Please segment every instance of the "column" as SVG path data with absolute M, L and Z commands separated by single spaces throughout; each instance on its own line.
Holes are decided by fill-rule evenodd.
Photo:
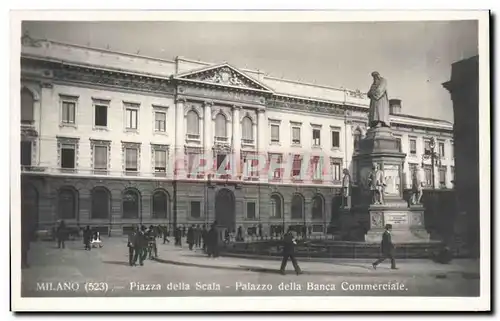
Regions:
M 233 161 L 231 165 L 233 177 L 240 175 L 240 158 L 241 140 L 240 117 L 240 111 L 241 107 L 234 105 L 232 109 L 233 110 L 232 129 L 232 156 Z
M 176 102 L 175 115 L 175 137 L 174 156 L 175 154 L 174 163 L 174 169 L 176 172 L 175 178 L 184 178 L 184 157 L 185 159 L 184 150 L 185 133 L 184 124 L 184 108 L 186 101 L 184 98 L 177 98 Z
M 213 166 L 212 159 L 212 148 L 213 144 L 212 140 L 214 136 L 212 132 L 212 115 L 211 117 L 212 107 L 213 103 L 208 101 L 204 103 L 204 143 L 203 147 L 204 153 L 203 158 L 205 159 L 207 171 L 211 172 Z
M 266 120 L 265 109 L 260 109 L 256 112 L 258 112 L 257 127 L 257 140 L 256 145 L 259 158 L 259 163 L 261 159 L 267 159 L 266 150 L 266 146 L 268 141 L 266 139 L 266 134 L 270 134 L 268 129 Z M 259 181 L 266 183 L 267 179 L 266 173 L 259 173 Z M 259 168 L 263 168 L 262 164 L 259 164 Z

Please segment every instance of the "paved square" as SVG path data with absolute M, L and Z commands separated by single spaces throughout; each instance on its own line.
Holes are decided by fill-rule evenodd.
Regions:
M 190 251 L 186 248 L 177 248 L 170 244 L 163 245 L 159 241 L 159 261 L 146 260 L 144 266 L 129 267 L 128 262 L 128 252 L 125 239 L 121 238 L 104 239 L 104 248 L 85 251 L 81 241 L 68 242 L 65 249 L 58 249 L 54 242 L 33 242 L 30 252 L 30 268 L 23 270 L 22 283 L 22 296 L 36 297 L 103 296 L 317 296 L 321 295 L 346 296 L 368 295 L 373 296 L 475 296 L 479 294 L 478 262 L 468 260 L 456 260 L 448 265 L 442 265 L 426 260 L 398 260 L 399 270 L 393 271 L 383 264 L 375 271 L 370 267 L 370 260 L 356 260 L 334 259 L 322 262 L 298 261 L 305 274 L 296 276 L 289 262 L 287 276 L 277 274 L 280 262 L 276 260 L 257 260 L 222 257 L 214 259 L 206 257 L 200 250 Z

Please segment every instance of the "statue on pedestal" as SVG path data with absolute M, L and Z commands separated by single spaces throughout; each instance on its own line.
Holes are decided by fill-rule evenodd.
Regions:
M 345 208 L 350 208 L 351 206 L 351 178 L 348 169 L 343 169 L 343 176 L 344 174 L 342 181 L 342 206 Z
M 421 200 L 423 193 L 423 181 L 421 178 L 421 172 L 420 168 L 416 167 L 418 168 L 412 173 L 412 192 L 411 203 L 412 205 L 416 205 L 421 204 Z
M 390 127 L 390 123 L 389 102 L 387 92 L 387 81 L 383 78 L 380 75 L 377 71 L 372 72 L 373 82 L 367 95 L 370 99 L 370 105 L 368 119 L 369 117 L 369 128 L 384 127 Z
M 377 163 L 373 163 L 372 171 L 369 175 L 368 180 L 368 184 L 371 194 L 372 198 L 371 200 L 371 204 L 376 205 L 380 205 L 384 204 L 384 191 L 385 183 L 384 174 Z

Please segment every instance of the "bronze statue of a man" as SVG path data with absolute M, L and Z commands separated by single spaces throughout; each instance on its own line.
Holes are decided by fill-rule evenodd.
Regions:
M 383 198 L 385 184 L 383 171 L 379 169 L 379 165 L 376 163 L 374 163 L 372 169 L 373 169 L 368 178 L 368 183 L 369 187 L 372 197 L 371 204 L 380 205 L 384 204 L 384 196 Z
M 367 95 L 370 99 L 369 118 L 369 127 L 390 127 L 389 110 L 389 101 L 387 93 L 387 81 L 379 75 L 381 74 L 376 71 L 371 74 L 373 78 L 373 82 Z

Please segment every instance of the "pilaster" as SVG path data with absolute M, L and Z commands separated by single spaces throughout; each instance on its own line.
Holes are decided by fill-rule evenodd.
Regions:
M 241 106 L 235 105 L 232 108 L 233 113 L 232 122 L 232 146 L 233 156 L 232 154 L 233 161 L 231 165 L 232 172 L 234 176 L 238 176 L 240 173 L 240 153 L 241 145 L 240 112 Z
M 175 139 L 174 154 L 175 160 L 174 165 L 175 170 L 174 177 L 178 179 L 185 177 L 184 154 L 184 141 L 185 137 L 184 120 L 184 107 L 187 99 L 181 98 L 177 98 L 176 102 L 175 115 Z

